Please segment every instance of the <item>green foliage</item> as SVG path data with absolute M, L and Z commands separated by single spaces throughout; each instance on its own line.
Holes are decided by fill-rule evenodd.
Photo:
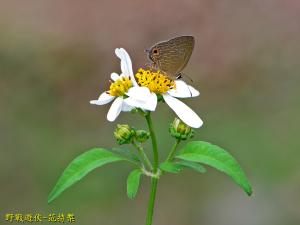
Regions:
M 160 169 L 166 172 L 174 173 L 178 173 L 182 170 L 182 166 L 179 164 L 178 164 L 171 162 L 164 162 L 160 164 Z
M 213 145 L 207 142 L 199 141 L 195 141 L 188 143 L 176 157 L 177 158 L 189 161 L 203 163 L 213 167 L 223 172 L 232 177 L 235 182 L 244 189 L 244 190 L 248 195 L 252 195 L 252 189 L 248 180 L 245 174 L 236 160 L 227 152 L 223 149 L 215 145 Z
M 65 190 L 72 185 L 81 179 L 90 172 L 95 169 L 108 163 L 117 162 L 115 161 L 127 160 L 123 158 L 102 148 L 94 148 L 89 150 L 75 158 L 68 166 L 63 172 L 55 186 L 51 192 L 48 197 L 48 203 L 52 202 L 56 198 Z
M 137 170 L 133 170 L 129 175 L 127 179 L 127 194 L 130 199 L 134 199 L 138 191 L 139 186 L 140 182 L 140 179 L 142 172 L 140 169 L 135 169 Z
M 118 155 L 122 158 L 126 158 L 127 160 L 128 161 L 138 166 L 140 165 L 140 160 L 137 155 L 133 153 L 133 151 L 127 148 L 114 148 L 110 149 L 110 151 L 117 155 Z
M 179 161 L 175 163 L 185 167 L 189 168 L 201 173 L 205 173 L 206 171 L 206 170 L 203 166 L 198 163 L 189 161 Z

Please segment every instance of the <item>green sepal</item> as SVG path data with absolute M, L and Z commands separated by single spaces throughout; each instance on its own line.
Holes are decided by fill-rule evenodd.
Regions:
M 145 142 L 149 139 L 150 135 L 151 134 L 147 131 L 143 130 L 136 130 L 135 135 L 135 139 L 136 141 L 141 143 Z
M 165 101 L 162 95 L 160 94 L 156 94 L 157 96 L 157 101 L 159 102 L 163 102 L 164 104 Z

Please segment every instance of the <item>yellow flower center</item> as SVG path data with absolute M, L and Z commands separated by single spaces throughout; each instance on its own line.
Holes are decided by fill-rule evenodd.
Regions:
M 121 78 L 116 80 L 115 82 L 111 83 L 110 87 L 109 94 L 113 96 L 124 96 L 124 95 L 128 90 L 130 88 L 133 86 L 130 77 L 123 77 Z
M 169 90 L 173 88 L 175 88 L 175 82 L 159 71 L 155 71 L 145 70 L 141 68 L 140 68 L 136 74 L 137 82 L 140 86 L 148 87 L 150 90 L 150 91 L 155 93 L 158 94 L 166 93 Z

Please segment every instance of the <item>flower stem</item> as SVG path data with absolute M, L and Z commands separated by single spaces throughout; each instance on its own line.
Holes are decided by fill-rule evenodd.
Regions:
M 150 112 L 149 112 L 145 115 L 145 119 L 146 118 L 152 142 L 153 158 L 153 173 L 157 173 L 158 171 L 158 161 L 159 159 L 158 154 L 157 143 L 155 134 L 152 121 Z M 156 193 L 157 188 L 158 178 L 154 177 L 152 177 L 151 180 L 151 191 L 149 199 L 148 210 L 147 214 L 146 225 L 152 225 L 153 216 Z
M 148 112 L 145 117 L 146 117 L 147 122 L 149 129 L 150 134 L 152 142 L 153 158 L 154 159 L 153 166 L 153 172 L 156 173 L 158 169 L 158 154 L 157 143 L 155 134 L 152 121 L 150 112 Z
M 138 144 L 134 141 L 132 143 L 135 148 L 136 148 L 138 152 L 140 157 L 142 160 L 151 171 L 153 168 L 151 163 L 144 151 L 142 146 Z
M 166 160 L 166 162 L 168 162 L 172 161 L 175 155 L 177 148 L 178 144 L 179 146 L 180 140 L 181 139 L 176 139 L 176 141 Z
M 152 225 L 153 216 L 154 206 L 156 194 L 158 179 L 159 178 L 156 178 L 152 177 L 151 182 L 151 191 L 149 200 L 147 216 L 146 223 L 146 225 Z

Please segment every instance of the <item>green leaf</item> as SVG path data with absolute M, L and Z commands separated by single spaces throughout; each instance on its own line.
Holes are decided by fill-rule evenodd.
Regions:
M 127 194 L 130 199 L 134 199 L 138 191 L 140 180 L 140 179 L 142 172 L 140 169 L 135 169 L 137 170 L 133 170 L 129 175 L 127 179 Z
M 81 179 L 90 172 L 96 168 L 105 165 L 105 164 L 123 160 L 125 159 L 112 153 L 107 150 L 100 148 L 94 148 L 89 150 L 75 158 L 68 166 L 63 172 L 52 191 L 48 197 L 48 203 L 52 202 L 56 198 L 66 189 Z
M 126 158 L 129 161 L 139 166 L 140 161 L 136 154 L 133 153 L 130 149 L 124 148 L 112 148 L 110 151 L 122 157 L 122 158 Z
M 182 165 L 182 166 L 193 169 L 198 172 L 203 173 L 207 172 L 206 171 L 206 170 L 203 166 L 198 163 L 189 161 L 179 161 L 175 163 L 181 165 Z
M 213 145 L 207 142 L 199 141 L 194 141 L 187 144 L 183 149 L 176 157 L 177 158 L 189 161 L 203 163 L 213 167 L 223 172 L 232 177 L 235 182 L 244 189 L 244 190 L 248 195 L 252 195 L 252 189 L 250 184 L 245 174 L 236 160 L 227 152 L 223 149 L 215 145 Z
M 182 166 L 181 165 L 170 162 L 164 162 L 160 164 L 160 169 L 166 172 L 174 173 L 178 173 L 182 170 Z

